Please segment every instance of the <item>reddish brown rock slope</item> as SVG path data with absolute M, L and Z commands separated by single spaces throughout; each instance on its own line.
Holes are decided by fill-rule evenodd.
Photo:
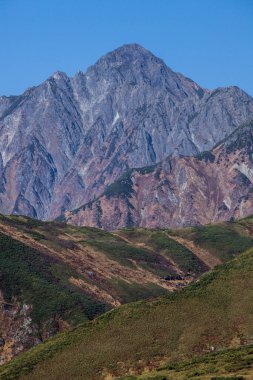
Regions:
M 128 226 L 155 227 L 166 228 L 202 224 L 246 216 L 253 213 L 253 166 L 252 162 L 253 142 L 253 123 L 251 122 L 238 129 L 225 141 L 209 152 L 205 152 L 194 157 L 168 158 L 158 165 L 144 169 L 137 169 L 125 174 L 121 179 L 108 187 L 104 194 L 95 200 L 72 212 L 65 213 L 66 222 L 73 224 L 95 226 L 110 230 Z

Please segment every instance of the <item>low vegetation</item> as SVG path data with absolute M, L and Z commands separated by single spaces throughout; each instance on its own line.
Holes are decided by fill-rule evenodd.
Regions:
M 51 316 L 60 315 L 73 324 L 85 323 L 71 331 L 59 334 L 25 353 L 0 368 L 0 379 L 15 379 L 98 379 L 125 376 L 124 380 L 129 379 L 216 379 L 242 375 L 249 380 L 252 351 L 238 351 L 234 348 L 250 349 L 253 333 L 253 217 L 238 221 L 178 230 L 125 229 L 111 233 L 93 228 L 84 228 L 56 223 L 45 223 L 22 217 L 0 217 L 0 225 L 18 232 L 17 239 L 25 239 L 27 245 L 4 233 L 0 234 L 1 258 L 1 288 L 6 299 L 16 296 L 27 300 L 33 304 L 33 319 L 40 323 Z M 105 311 L 108 306 L 91 298 L 82 290 L 69 282 L 69 277 L 76 277 L 80 258 L 84 255 L 93 255 L 110 260 L 124 270 L 143 270 L 159 277 L 176 276 L 180 273 L 192 275 L 199 279 L 192 284 L 174 293 L 168 293 L 155 283 L 138 283 L 119 276 L 107 279 L 106 289 L 112 289 L 124 303 L 152 297 L 149 301 L 141 301 L 124 305 L 88 322 L 98 314 Z M 178 243 L 175 238 L 194 243 L 195 247 L 203 248 L 224 263 L 205 275 L 208 269 L 188 245 Z M 78 273 L 79 278 L 96 285 L 96 277 L 88 278 L 86 271 Z M 44 249 L 38 250 L 32 245 L 38 243 Z M 47 254 L 47 249 L 52 249 L 56 256 Z M 73 263 L 65 261 L 65 257 L 74 259 Z M 232 350 L 220 352 L 230 346 Z M 165 294 L 162 298 L 153 299 Z
M 170 239 L 162 232 L 156 231 L 155 235 L 150 231 L 150 240 L 147 247 L 141 246 L 146 237 L 139 232 L 139 240 L 132 243 L 119 234 L 107 232 L 96 228 L 71 226 L 60 222 L 43 222 L 24 217 L 10 216 L 0 216 L 0 223 L 13 237 L 7 241 L 22 247 L 22 251 L 32 252 L 36 246 L 36 254 L 25 257 L 26 253 L 17 254 L 14 249 L 12 256 L 8 256 L 8 244 L 3 248 L 11 266 L 12 261 L 24 260 L 34 269 L 42 267 L 50 274 L 49 280 L 54 284 L 59 282 L 67 288 L 79 290 L 68 282 L 70 278 L 80 279 L 93 290 L 92 286 L 96 286 L 115 300 L 122 303 L 159 296 L 167 293 L 168 289 L 164 279 L 176 277 L 179 271 L 184 274 L 190 273 L 194 276 L 198 276 L 207 270 L 201 261 L 191 252 L 183 246 Z M 94 294 L 96 300 L 100 299 L 101 306 L 109 301 L 102 293 L 99 299 L 96 288 Z M 164 241 L 171 245 L 170 254 L 168 254 L 170 248 L 164 248 Z M 10 282 L 13 282 L 15 273 L 9 273 Z M 107 264 L 107 268 L 99 263 L 103 261 Z M 32 262 L 36 259 L 40 262 L 36 265 Z M 127 270 L 132 270 L 130 279 Z M 143 275 L 139 277 L 141 268 Z M 111 262 L 115 263 L 112 268 Z M 176 263 L 176 268 L 172 261 Z M 44 263 L 43 267 L 40 261 Z
M 128 172 L 127 172 L 116 181 L 108 186 L 104 193 L 104 195 L 108 198 L 115 196 L 120 196 L 124 198 L 130 197 L 133 192 L 133 184 L 131 176 L 132 172 L 132 170 Z
M 148 246 L 155 252 L 159 252 L 167 257 L 173 261 L 179 268 L 183 273 L 192 273 L 196 275 L 206 272 L 208 268 L 204 264 L 193 252 L 181 244 L 169 237 L 167 231 L 158 230 L 138 229 L 126 229 L 121 231 L 122 236 L 126 237 L 132 241 L 143 241 Z
M 118 378 L 114 380 L 181 380 L 191 379 L 212 380 L 241 380 L 252 379 L 253 375 L 253 346 L 247 346 L 234 349 L 230 349 L 213 353 L 207 355 L 196 357 L 189 361 L 177 362 L 162 366 L 156 370 L 148 374 L 144 374 L 139 376 L 127 376 Z
M 194 284 L 163 298 L 147 302 L 143 301 L 122 306 L 71 332 L 61 334 L 24 354 L 0 369 L 0 375 L 2 379 L 13 379 L 17 378 L 30 379 L 68 379 L 72 378 L 81 379 L 102 379 L 107 375 L 118 377 L 128 373 L 141 373 L 146 368 L 161 367 L 161 363 L 168 362 L 161 372 L 154 375 L 158 378 L 162 376 L 175 379 L 174 373 L 188 371 L 192 378 L 210 379 L 223 375 L 222 365 L 218 363 L 220 350 L 229 347 L 236 347 L 250 344 L 253 334 L 253 313 L 252 309 L 253 295 L 253 248 L 231 261 L 218 267 L 204 276 Z M 177 361 L 212 352 L 207 358 L 217 357 L 217 362 L 203 358 L 203 367 L 200 359 L 194 359 L 188 367 L 185 363 L 175 367 L 175 360 Z M 244 370 L 239 364 L 240 360 L 226 363 L 226 371 L 232 375 Z M 243 356 L 242 363 L 251 368 L 251 352 Z M 201 374 L 202 366 L 206 372 L 208 367 L 209 372 Z M 208 366 L 208 360 L 212 366 L 212 372 Z M 182 376 L 177 379 L 187 378 Z
M 11 302 L 13 297 L 17 297 L 27 303 L 33 305 L 32 316 L 33 321 L 39 324 L 51 318 L 61 317 L 68 321 L 74 325 L 82 322 L 108 310 L 108 306 L 93 299 L 78 288 L 68 282 L 68 278 L 72 276 L 77 276 L 75 271 L 63 263 L 15 240 L 13 238 L 0 233 L 0 288 L 7 303 Z
M 197 245 L 206 249 L 215 256 L 216 256 L 224 262 L 233 258 L 253 246 L 253 240 L 252 236 L 253 226 L 253 217 L 248 217 L 250 218 L 243 219 L 237 222 L 232 221 L 218 224 L 211 224 L 203 226 L 183 229 L 174 230 L 170 231 L 171 235 L 180 236 L 192 241 Z
M 206 162 L 210 161 L 209 162 L 213 163 L 215 159 L 215 155 L 212 152 L 208 151 L 203 151 L 205 152 L 202 152 L 197 155 L 196 156 L 197 159 L 201 161 L 204 160 Z

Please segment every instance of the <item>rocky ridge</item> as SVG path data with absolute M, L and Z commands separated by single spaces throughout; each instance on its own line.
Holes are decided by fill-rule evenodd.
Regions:
M 22 214 L 41 219 L 53 219 L 63 213 L 77 208 L 101 195 L 109 185 L 119 178 L 127 170 L 156 164 L 162 161 L 169 155 L 176 157 L 182 155 L 191 156 L 210 149 L 244 122 L 251 118 L 253 113 L 253 99 L 237 87 L 219 88 L 212 91 L 204 89 L 189 79 L 167 67 L 164 62 L 139 45 L 134 44 L 124 46 L 104 56 L 85 73 L 79 72 L 72 78 L 61 72 L 57 72 L 42 84 L 29 89 L 17 97 L 0 97 L 0 212 L 7 214 Z
M 210 223 L 244 217 L 253 213 L 253 172 L 252 165 L 253 143 L 253 121 L 233 132 L 227 139 L 212 150 L 200 153 L 194 157 L 169 157 L 156 165 L 140 169 L 133 169 L 107 188 L 105 192 L 95 200 L 74 211 L 65 213 L 65 221 L 72 224 L 89 225 L 111 230 L 127 226 L 131 227 L 136 226 L 156 228 L 178 227 Z

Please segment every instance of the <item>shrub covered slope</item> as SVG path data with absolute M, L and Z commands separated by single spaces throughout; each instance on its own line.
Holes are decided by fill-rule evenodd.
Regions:
M 209 226 L 199 229 L 203 240 L 198 240 L 200 244 L 210 247 L 210 235 L 213 233 L 215 243 L 212 252 L 222 258 L 222 250 L 232 258 L 244 249 L 244 253 L 217 267 L 209 273 L 204 275 L 195 283 L 179 291 L 157 300 L 143 301 L 122 306 L 70 332 L 60 334 L 26 353 L 0 369 L 1 379 L 21 378 L 26 379 L 97 379 L 119 377 L 131 373 L 131 375 L 149 371 L 164 364 L 186 359 L 211 352 L 210 356 L 183 364 L 179 364 L 164 368 L 162 372 L 151 374 L 155 379 L 184 379 L 189 378 L 214 379 L 225 374 L 229 376 L 243 376 L 248 379 L 252 364 L 250 347 L 237 355 L 236 351 L 228 351 L 227 358 L 220 351 L 230 347 L 235 348 L 252 344 L 253 328 L 253 249 L 248 247 L 253 219 L 248 218 L 237 223 L 223 224 L 213 229 Z M 187 231 L 169 231 L 169 234 L 184 235 L 184 239 L 201 239 L 194 228 Z M 246 239 L 241 242 L 238 252 L 233 250 L 235 232 Z M 133 239 L 137 238 L 134 231 L 125 231 Z M 230 361 L 231 355 L 238 358 Z M 228 228 L 231 236 L 224 232 Z M 240 366 L 240 356 L 243 360 Z

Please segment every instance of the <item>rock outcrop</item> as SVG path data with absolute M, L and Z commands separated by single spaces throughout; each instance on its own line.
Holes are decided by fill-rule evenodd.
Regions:
M 17 299 L 13 299 L 11 303 L 6 303 L 0 290 L 0 323 L 1 327 L 0 346 L 0 364 L 3 364 L 7 362 L 15 356 L 24 351 L 41 342 L 41 341 L 38 337 L 38 328 L 33 322 L 31 316 L 31 305 L 25 304 L 26 303 L 21 304 Z

